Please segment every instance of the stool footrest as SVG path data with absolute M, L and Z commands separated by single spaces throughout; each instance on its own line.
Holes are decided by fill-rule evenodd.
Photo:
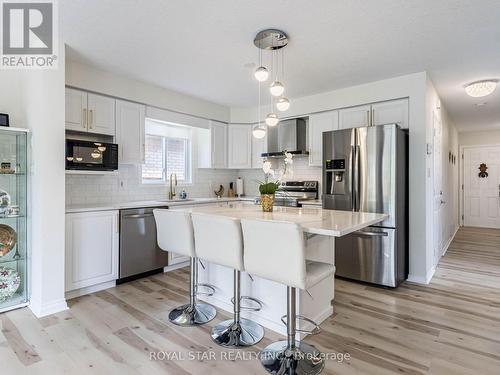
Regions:
M 196 295 L 213 296 L 215 293 L 215 288 L 213 285 L 201 283 L 198 283 L 196 286 Z M 199 287 L 207 289 L 207 291 L 198 291 Z
M 321 332 L 321 328 L 320 327 L 317 323 L 310 319 L 301 315 L 297 315 L 295 320 L 301 320 L 306 322 L 312 324 L 314 328 L 311 330 L 296 329 L 296 332 L 303 333 L 311 335 L 315 335 L 320 333 Z M 281 318 L 282 323 L 286 326 L 287 326 L 287 315 L 283 315 Z
M 263 305 L 262 301 L 259 300 L 253 297 L 247 296 L 241 296 L 240 298 L 240 302 L 244 300 L 246 300 L 250 301 L 256 305 L 257 306 L 240 306 L 240 310 L 245 311 L 259 311 L 262 309 Z M 234 297 L 231 298 L 231 302 L 234 306 Z

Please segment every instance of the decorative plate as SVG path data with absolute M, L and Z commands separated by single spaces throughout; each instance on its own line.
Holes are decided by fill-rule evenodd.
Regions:
M 0 214 L 5 214 L 5 213 L 10 205 L 11 202 L 11 198 L 9 194 L 5 191 L 1 189 L 0 190 Z
M 13 228 L 9 226 L 4 224 L 0 224 L 0 257 L 4 256 L 8 253 L 15 247 L 17 240 L 17 236 L 16 232 Z
M 20 285 L 21 280 L 18 272 L 10 268 L 0 266 L 0 303 L 1 303 L 11 298 L 18 289 Z

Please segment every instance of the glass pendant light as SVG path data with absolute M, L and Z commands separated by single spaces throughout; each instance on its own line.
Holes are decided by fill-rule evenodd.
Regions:
M 269 126 L 273 127 L 277 125 L 279 123 L 279 119 L 277 115 L 274 113 L 270 113 L 266 116 L 265 121 L 265 123 Z
M 262 82 L 266 81 L 267 80 L 269 76 L 269 72 L 268 71 L 265 67 L 261 66 L 255 70 L 254 75 L 257 81 Z
M 271 96 L 272 95 L 276 97 L 277 97 L 281 96 L 284 92 L 285 89 L 282 83 L 276 80 L 271 84 L 270 89 Z
M 263 125 L 259 123 L 253 127 L 252 133 L 255 138 L 260 139 L 264 138 L 266 134 L 266 129 Z
M 289 100 L 285 97 L 280 97 L 276 103 L 276 107 L 278 110 L 283 112 L 284 111 L 288 110 L 290 106 L 290 104 Z

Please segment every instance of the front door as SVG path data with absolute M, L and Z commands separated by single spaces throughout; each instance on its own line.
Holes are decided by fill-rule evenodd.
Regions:
M 493 228 L 500 228 L 500 145 L 496 146 L 484 146 L 468 147 L 464 148 L 464 226 L 471 226 Z M 487 169 L 482 174 L 480 168 L 481 164 L 485 164 Z

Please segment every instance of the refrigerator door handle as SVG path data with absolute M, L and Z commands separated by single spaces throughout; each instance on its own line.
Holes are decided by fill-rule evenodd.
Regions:
M 359 198 L 360 190 L 360 173 L 359 169 L 360 165 L 359 153 L 360 149 L 359 145 L 354 145 L 352 153 L 353 151 L 354 166 L 352 170 L 353 176 L 353 211 L 359 211 L 359 204 L 360 196 Z

